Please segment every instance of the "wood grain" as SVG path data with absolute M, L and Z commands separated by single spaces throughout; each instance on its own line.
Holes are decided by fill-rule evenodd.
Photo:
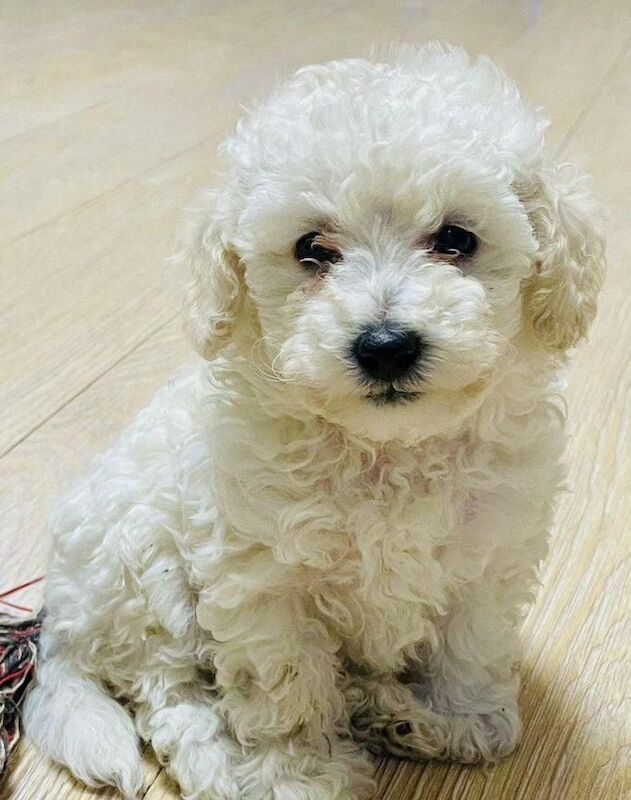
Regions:
M 93 454 L 107 447 L 167 377 L 193 358 L 180 333 L 178 277 L 164 267 L 181 209 L 212 177 L 216 144 L 246 104 L 299 63 L 354 54 L 394 39 L 444 38 L 490 54 L 515 77 L 533 103 L 547 105 L 553 121 L 549 140 L 562 156 L 585 164 L 594 175 L 596 193 L 609 207 L 610 272 L 598 321 L 589 344 L 580 351 L 569 373 L 571 491 L 562 500 L 540 595 L 524 626 L 523 743 L 515 756 L 492 769 L 385 761 L 379 765 L 379 799 L 392 800 L 621 800 L 631 797 L 629 688 L 631 503 L 631 442 L 630 275 L 626 262 L 631 243 L 631 149 L 631 5 L 613 0 L 558 0 L 554 3 L 466 0 L 380 4 L 355 1 L 254 0 L 248 3 L 154 0 L 35 3 L 0 1 L 0 90 L 4 100 L 0 125 L 0 242 L 0 448 L 0 587 L 37 574 L 45 568 L 47 544 L 43 529 L 47 506 Z M 110 790 L 86 790 L 24 743 L 5 797 L 26 800 L 115 798 Z M 150 800 L 174 800 L 178 791 L 149 756 L 144 796 Z M 23 600 L 37 605 L 40 589 L 35 587 Z
M 47 762 L 28 742 L 20 742 L 21 756 L 13 771 L 8 784 L 0 793 L 0 800 L 57 800 L 63 798 L 72 798 L 72 800 L 121 800 L 121 794 L 113 788 L 93 788 L 87 787 L 74 780 L 65 769 Z M 144 757 L 145 776 L 143 796 L 149 791 L 160 775 L 162 769 L 150 755 Z
M 1 351 L 0 404 L 3 409 L 3 424 L 0 433 L 0 453 L 7 451 L 178 312 L 180 305 L 180 276 L 167 267 L 167 258 L 173 251 L 173 237 L 184 206 L 191 199 L 191 184 L 209 179 L 213 147 L 202 145 L 156 169 L 151 175 L 144 176 L 5 247 L 0 256 L 0 327 L 3 332 Z

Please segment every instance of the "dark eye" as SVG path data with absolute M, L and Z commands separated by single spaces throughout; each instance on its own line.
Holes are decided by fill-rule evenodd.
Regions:
M 436 234 L 433 240 L 433 248 L 435 252 L 455 256 L 469 256 L 473 254 L 477 248 L 478 244 L 478 240 L 474 233 L 455 225 L 444 225 Z
M 295 246 L 295 256 L 298 261 L 305 264 L 305 266 L 311 266 L 316 268 L 321 265 L 332 263 L 341 260 L 341 255 L 339 251 L 333 248 L 327 247 L 320 243 L 324 237 L 320 232 L 311 232 L 299 238 Z

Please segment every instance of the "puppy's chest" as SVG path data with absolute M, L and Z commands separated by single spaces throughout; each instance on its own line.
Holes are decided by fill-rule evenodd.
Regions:
M 318 582 L 319 604 L 325 615 L 332 609 L 330 623 L 344 639 L 346 652 L 353 661 L 386 670 L 395 668 L 405 650 L 421 641 L 431 640 L 435 617 L 444 611 L 448 596 L 447 576 L 441 565 L 440 553 L 464 513 L 465 502 L 453 481 L 448 478 L 431 479 L 412 472 L 404 478 L 401 474 L 388 475 L 382 471 L 378 474 L 362 474 L 362 482 L 348 487 L 345 496 L 336 496 L 334 502 L 339 516 L 341 545 L 329 568 L 324 570 L 328 580 Z
M 415 591 L 412 586 L 427 583 L 428 573 L 434 572 L 438 552 L 453 531 L 465 521 L 471 505 L 467 488 L 451 462 L 450 454 L 421 463 L 414 459 L 388 454 L 366 463 L 354 464 L 352 469 L 322 472 L 313 484 L 304 481 L 305 493 L 298 492 L 288 516 L 296 523 L 281 530 L 278 552 L 286 552 L 291 561 L 301 559 L 303 564 L 331 574 L 335 580 L 352 583 L 356 591 L 375 589 L 389 595 L 397 585 L 410 597 Z
M 360 558 L 370 559 L 374 551 L 378 551 L 384 565 L 401 553 L 423 552 L 425 558 L 429 557 L 432 546 L 442 541 L 454 523 L 454 512 L 459 502 L 450 482 L 434 482 L 421 475 L 411 475 L 403 479 L 373 481 L 373 476 L 367 473 L 354 487 L 350 487 L 334 499 L 341 519 L 341 527 L 345 532 L 350 546 Z
M 427 559 L 432 546 L 443 541 L 448 532 L 460 523 L 466 514 L 468 494 L 448 459 L 439 464 L 401 463 L 395 457 L 384 456 L 360 471 L 356 477 L 331 490 L 330 497 L 338 508 L 350 540 L 360 554 L 374 545 L 380 548 L 385 559 L 390 551 L 421 549 Z
M 466 514 L 467 493 L 451 452 L 435 449 L 421 462 L 415 452 L 389 453 L 367 460 L 355 457 L 345 462 L 322 450 L 318 459 L 283 472 L 281 480 L 252 481 L 253 489 L 244 495 L 233 481 L 224 487 L 234 491 L 224 506 L 229 516 L 236 547 L 257 545 L 251 552 L 273 559 L 276 589 L 285 582 L 292 593 L 301 584 L 308 604 L 341 639 L 351 660 L 390 670 L 397 665 L 403 651 L 421 640 L 431 639 L 433 619 L 445 609 L 448 583 L 440 561 L 440 552 Z
M 376 559 L 385 571 L 389 569 L 400 571 L 402 563 L 414 560 L 420 565 L 431 560 L 433 550 L 444 541 L 463 516 L 465 509 L 465 494 L 460 490 L 452 475 L 429 476 L 420 469 L 399 469 L 396 464 L 375 464 L 341 490 L 332 494 L 331 500 L 336 506 L 351 550 L 366 567 L 365 571 L 372 573 Z

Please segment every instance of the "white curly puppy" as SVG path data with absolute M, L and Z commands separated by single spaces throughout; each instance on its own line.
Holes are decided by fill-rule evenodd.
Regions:
M 594 315 L 605 259 L 582 182 L 547 162 L 542 152 L 544 121 L 522 103 L 515 87 L 485 57 L 472 61 L 460 50 L 433 45 L 393 51 L 387 64 L 350 60 L 303 68 L 242 124 L 226 146 L 229 164 L 223 187 L 208 197 L 185 253 L 193 275 L 188 296 L 189 327 L 198 348 L 213 364 L 163 390 L 55 513 L 52 525 L 56 543 L 48 580 L 43 660 L 25 711 L 26 731 L 39 748 L 87 783 L 111 783 L 133 796 L 142 785 L 137 739 L 147 740 L 188 797 L 200 800 L 342 800 L 371 794 L 369 749 L 418 758 L 491 761 L 512 752 L 520 737 L 517 697 L 518 627 L 546 550 L 556 491 L 562 479 L 563 407 L 554 384 L 566 352 L 584 336 Z

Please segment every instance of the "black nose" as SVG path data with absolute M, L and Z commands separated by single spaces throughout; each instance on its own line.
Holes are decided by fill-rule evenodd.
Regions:
M 373 379 L 391 382 L 404 377 L 411 369 L 420 357 L 423 346 L 421 337 L 413 331 L 409 331 L 387 324 L 382 324 L 368 329 L 359 335 L 353 344 L 352 349 L 353 356 L 365 374 Z

